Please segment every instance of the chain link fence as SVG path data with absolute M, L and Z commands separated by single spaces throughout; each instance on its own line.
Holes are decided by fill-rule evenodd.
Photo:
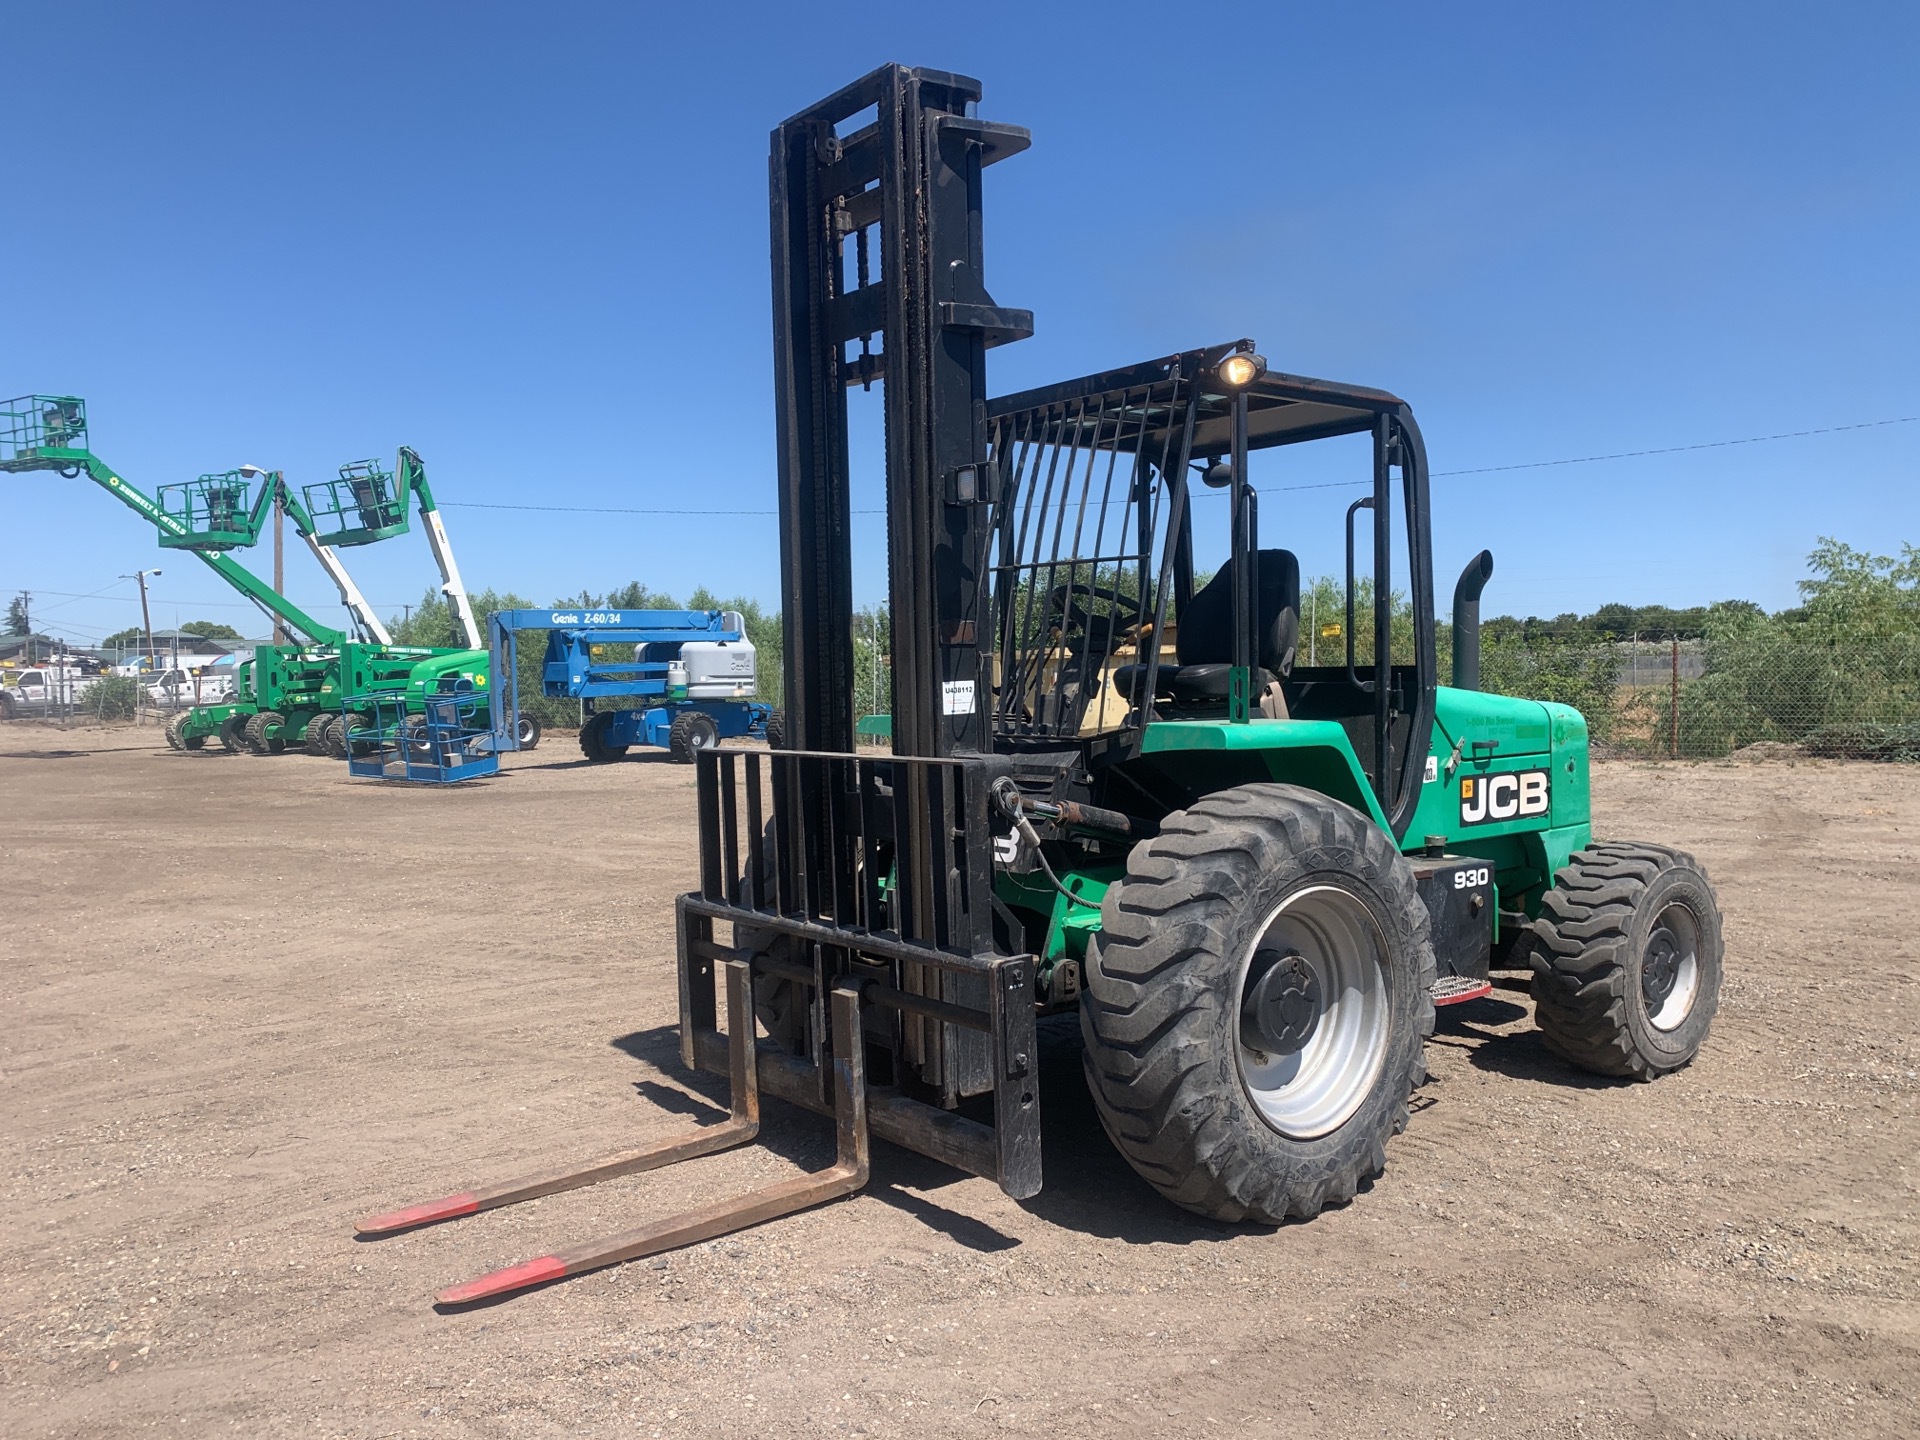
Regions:
M 1490 691 L 1574 705 L 1586 715 L 1597 753 L 1680 759 L 1716 758 L 1762 742 L 1798 745 L 1808 754 L 1836 758 L 1920 761 L 1920 633 L 1822 635 L 1762 622 L 1705 638 L 1584 643 L 1522 637 L 1489 638 L 1483 645 L 1482 686 Z

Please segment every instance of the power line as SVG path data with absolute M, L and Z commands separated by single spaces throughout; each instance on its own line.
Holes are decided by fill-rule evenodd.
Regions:
M 1470 475 L 1539 468 L 1703 450 L 1895 425 L 1920 421 L 1920 415 L 1749 437 L 1616 453 L 1450 471 L 1433 472 L 1434 477 Z
M 1920 415 L 1873 421 L 1641 450 L 1434 472 L 1430 478 L 1456 477 L 1509 472 L 1689 452 L 1920 422 Z M 487 502 L 441 501 L 443 508 L 473 508 L 541 513 L 664 516 L 775 516 L 777 509 L 705 509 L 536 505 Z M 1262 487 L 1273 491 L 1290 492 L 1371 485 L 1368 480 Z M 851 510 L 855 515 L 877 515 L 887 513 L 881 508 Z

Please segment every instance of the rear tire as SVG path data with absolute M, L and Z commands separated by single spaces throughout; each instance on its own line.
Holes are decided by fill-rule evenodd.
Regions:
M 333 728 L 340 723 L 341 717 L 333 714 L 322 714 L 312 719 L 307 726 L 304 742 L 306 753 L 315 757 L 324 758 L 330 754 Z
M 256 755 L 277 755 L 284 752 L 286 745 L 283 735 L 278 733 L 270 735 L 269 730 L 280 731 L 285 725 L 284 717 L 280 713 L 264 709 L 248 717 L 243 731 L 248 748 Z
M 343 715 L 341 723 L 330 738 L 334 741 L 336 758 L 365 758 L 374 754 L 380 748 L 377 736 L 377 727 L 372 717 L 361 714 Z M 363 738 L 371 732 L 373 738 Z
M 623 758 L 630 747 L 623 745 L 612 745 L 605 742 L 605 734 L 613 719 L 613 712 L 590 715 L 579 734 L 580 749 L 590 763 L 605 763 Z
M 523 714 L 519 719 L 517 737 L 518 750 L 531 751 L 537 748 L 543 733 L 542 726 L 537 719 Z
M 1424 1074 L 1423 1043 L 1433 1029 L 1435 961 L 1428 917 L 1409 866 L 1388 836 L 1357 810 L 1299 786 L 1252 783 L 1217 793 L 1164 820 L 1159 837 L 1134 847 L 1125 879 L 1108 890 L 1080 1004 L 1087 1079 L 1104 1129 L 1131 1166 L 1174 1204 L 1216 1220 L 1275 1222 L 1345 1202 L 1385 1167 L 1385 1142 L 1407 1124 L 1409 1096 Z
M 1689 1064 L 1706 1038 L 1720 993 L 1724 951 L 1721 915 L 1709 879 L 1690 855 L 1648 843 L 1596 843 L 1575 854 L 1556 876 L 1532 929 L 1531 961 L 1536 1020 L 1549 1045 L 1576 1066 L 1601 1075 L 1649 1080 Z
M 669 733 L 669 747 L 671 758 L 678 763 L 692 763 L 699 752 L 716 748 L 720 744 L 717 723 L 703 711 L 685 711 L 674 718 Z
M 240 753 L 248 748 L 245 733 L 245 728 L 248 716 L 237 712 L 227 716 L 220 724 L 218 738 L 223 748 L 230 753 Z
M 435 745 L 430 731 L 428 718 L 423 714 L 410 714 L 402 721 L 400 739 L 406 757 L 411 763 L 426 765 L 436 763 Z

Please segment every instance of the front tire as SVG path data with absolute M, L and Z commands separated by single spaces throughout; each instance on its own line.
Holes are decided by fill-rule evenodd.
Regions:
M 1536 1021 L 1550 1046 L 1575 1065 L 1601 1075 L 1649 1080 L 1689 1064 L 1706 1038 L 1721 988 L 1724 949 L 1721 916 L 1710 880 L 1690 855 L 1648 843 L 1599 842 L 1575 854 L 1557 875 L 1532 930 L 1531 962 Z
M 341 723 L 341 716 L 328 713 L 317 716 L 309 721 L 304 740 L 305 753 L 315 757 L 325 758 L 331 754 L 333 729 Z
M 624 758 L 629 746 L 608 744 L 606 740 L 606 732 L 614 716 L 614 711 L 589 715 L 579 734 L 579 745 L 584 756 L 590 763 L 605 763 Z
M 671 758 L 677 763 L 692 763 L 699 752 L 716 748 L 719 743 L 717 723 L 705 712 L 687 711 L 676 716 L 671 725 L 669 735 L 669 747 Z
M 1256 783 L 1223 791 L 1167 818 L 1158 837 L 1134 847 L 1125 879 L 1108 890 L 1080 1004 L 1087 1079 L 1104 1129 L 1134 1170 L 1177 1205 L 1216 1220 L 1274 1222 L 1344 1202 L 1385 1167 L 1385 1142 L 1406 1125 L 1409 1096 L 1424 1074 L 1423 1044 L 1432 1031 L 1435 964 L 1428 917 L 1410 868 L 1387 834 L 1353 808 L 1301 787 Z
M 277 755 L 284 752 L 286 745 L 284 734 L 284 717 L 278 712 L 263 710 L 248 717 L 244 727 L 244 734 L 247 747 L 256 755 Z
M 187 712 L 179 712 L 169 718 L 164 727 L 165 739 L 168 747 L 176 751 L 184 751 L 186 747 L 183 731 L 188 717 Z
M 542 727 L 539 721 L 531 716 L 522 714 L 519 718 L 516 737 L 518 749 L 522 751 L 531 751 L 537 748 L 543 733 Z
M 219 741 L 223 748 L 230 753 L 240 753 L 248 748 L 245 732 L 245 728 L 249 717 L 245 714 L 236 712 L 227 716 L 220 724 L 218 735 Z

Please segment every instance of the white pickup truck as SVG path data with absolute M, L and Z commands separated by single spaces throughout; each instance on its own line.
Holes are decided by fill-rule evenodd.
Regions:
M 74 705 L 94 679 L 70 668 L 36 667 L 20 671 L 17 675 L 7 675 L 0 685 L 0 720 L 47 715 Z

